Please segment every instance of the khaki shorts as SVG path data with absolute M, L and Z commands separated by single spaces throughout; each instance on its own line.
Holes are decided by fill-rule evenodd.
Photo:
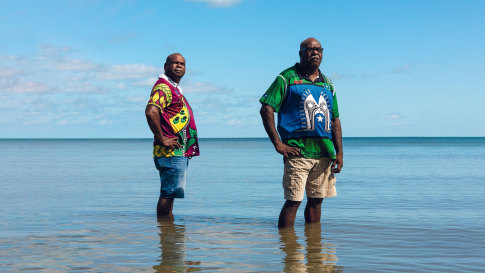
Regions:
M 284 196 L 286 200 L 297 201 L 303 201 L 305 189 L 306 191 L 307 198 L 326 198 L 337 196 L 335 184 L 337 180 L 331 170 L 332 159 L 324 157 L 316 159 L 308 158 L 296 157 L 284 160 L 284 171 L 283 180 Z

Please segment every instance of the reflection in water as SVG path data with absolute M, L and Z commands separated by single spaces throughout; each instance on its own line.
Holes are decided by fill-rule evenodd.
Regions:
M 158 219 L 158 226 L 160 230 L 161 260 L 159 265 L 153 266 L 153 268 L 157 273 L 174 272 L 195 272 L 200 271 L 200 268 L 195 266 L 200 265 L 200 262 L 196 262 L 186 261 L 186 237 L 185 226 L 181 224 L 175 224 L 173 220 L 167 219 Z
M 301 272 L 342 272 L 343 267 L 336 265 L 337 257 L 335 254 L 335 246 L 329 244 L 325 244 L 322 240 L 321 224 L 317 223 L 318 224 L 309 224 L 305 225 L 305 243 L 299 242 L 294 228 L 279 229 L 281 248 L 286 255 L 283 259 L 284 267 L 284 272 L 300 273 Z

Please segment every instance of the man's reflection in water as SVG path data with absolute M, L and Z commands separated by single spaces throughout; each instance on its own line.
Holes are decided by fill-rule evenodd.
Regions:
M 304 232 L 305 236 L 305 247 L 302 242 L 298 242 L 298 238 L 294 229 L 290 228 L 279 229 L 281 246 L 286 255 L 283 260 L 284 266 L 284 272 L 292 272 L 296 273 L 305 272 L 342 272 L 343 267 L 336 265 L 337 257 L 335 254 L 335 247 L 329 244 L 325 244 L 322 240 L 322 228 L 320 223 L 313 224 L 306 224 Z
M 304 250 L 303 246 L 298 242 L 295 230 L 291 227 L 292 228 L 280 228 L 279 230 L 281 247 L 286 255 L 283 260 L 284 266 L 284 272 L 293 272 L 295 273 L 306 272 L 307 267 L 305 263 L 304 264 L 305 259 Z
M 186 237 L 185 226 L 182 224 L 175 224 L 173 220 L 169 219 L 161 219 L 158 220 L 158 226 L 160 230 L 159 234 L 160 238 L 161 259 L 159 265 L 153 266 L 153 268 L 157 273 L 174 272 L 195 272 L 200 271 L 200 268 L 196 267 L 201 262 L 196 262 L 186 261 L 186 245 L 185 247 Z

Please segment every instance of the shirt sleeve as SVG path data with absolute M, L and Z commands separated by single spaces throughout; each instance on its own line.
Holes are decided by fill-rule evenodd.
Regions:
M 162 83 L 154 86 L 151 93 L 150 98 L 148 102 L 148 105 L 153 105 L 157 107 L 161 110 L 162 110 L 170 105 L 172 101 L 172 96 L 171 91 L 168 85 Z
M 275 111 L 276 112 L 278 112 L 283 102 L 285 96 L 286 90 L 286 82 L 284 78 L 280 75 L 276 77 L 276 78 L 268 89 L 265 93 L 260 99 L 260 102 L 268 105 L 272 107 Z
M 336 93 L 332 84 L 333 98 L 332 115 L 332 119 L 339 118 L 338 102 L 337 99 Z

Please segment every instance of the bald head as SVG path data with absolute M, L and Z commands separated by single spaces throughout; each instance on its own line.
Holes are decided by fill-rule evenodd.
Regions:
M 178 83 L 179 83 L 182 77 L 184 76 L 185 72 L 185 58 L 179 53 L 173 53 L 168 56 L 164 65 L 165 74 L 173 80 Z
M 171 62 L 171 60 L 172 60 L 178 56 L 181 56 L 183 59 L 183 56 L 179 53 L 173 53 L 167 56 L 165 64 L 167 64 Z
M 317 43 L 321 46 L 320 42 L 316 39 L 312 37 L 306 39 L 300 43 L 300 50 L 301 50 L 312 45 L 313 43 Z
M 299 54 L 300 58 L 300 63 L 306 71 L 314 71 L 318 70 L 322 60 L 322 52 L 323 50 L 320 43 L 316 38 L 310 37 L 301 42 Z

